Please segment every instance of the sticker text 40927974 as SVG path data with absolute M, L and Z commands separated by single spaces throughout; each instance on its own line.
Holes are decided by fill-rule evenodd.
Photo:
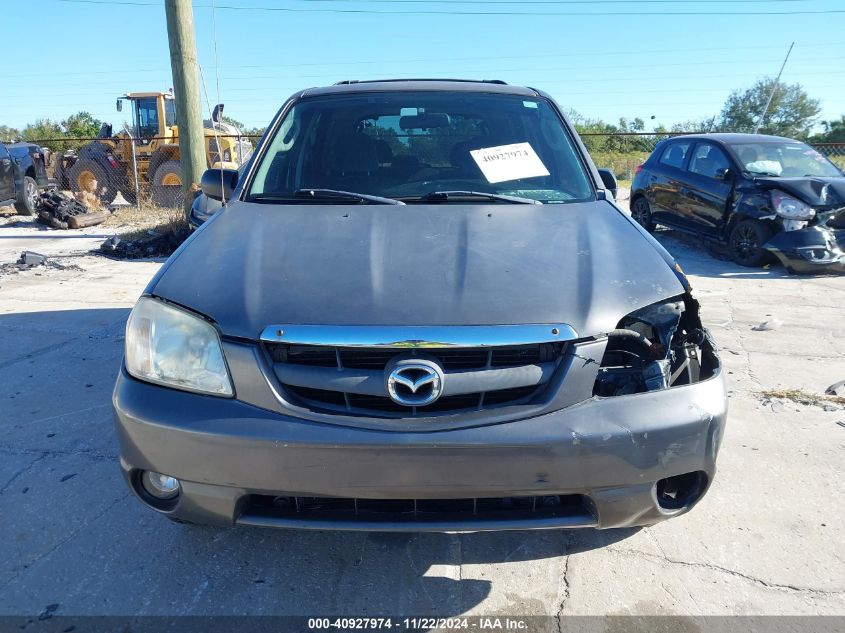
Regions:
M 479 149 L 469 152 L 488 182 L 496 183 L 532 177 L 549 176 L 549 172 L 533 148 L 528 142 Z

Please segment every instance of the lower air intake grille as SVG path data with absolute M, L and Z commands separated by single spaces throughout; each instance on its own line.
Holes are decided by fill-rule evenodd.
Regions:
M 317 522 L 374 522 L 393 523 L 412 522 L 416 523 L 461 521 L 483 521 L 578 517 L 587 522 L 594 520 L 589 499 L 582 495 L 563 495 L 449 499 L 369 499 L 250 495 L 243 507 L 243 516 L 271 519 L 296 519 Z

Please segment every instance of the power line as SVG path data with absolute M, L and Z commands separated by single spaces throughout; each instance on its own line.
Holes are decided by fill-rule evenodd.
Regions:
M 585 12 L 511 11 L 480 11 L 421 9 L 390 11 L 356 8 L 312 8 L 216 5 L 216 10 L 241 11 L 253 11 L 299 13 L 361 14 L 372 15 L 427 15 L 478 16 L 549 17 L 554 16 L 571 17 L 620 16 L 743 16 L 747 15 L 760 16 L 813 15 L 834 14 L 845 14 L 845 9 L 770 11 L 687 11 L 683 12 L 669 11 L 598 12 L 594 11 Z M 54 0 L 60 2 L 81 4 L 159 7 L 158 3 L 123 0 Z M 211 5 L 195 4 L 195 8 L 210 8 Z
M 733 4 L 799 2 L 803 3 L 810 0 L 633 0 L 501 0 L 298 0 L 307 3 L 327 2 L 334 3 L 356 2 L 370 4 L 384 3 L 389 4 L 446 4 L 487 5 L 491 4 L 534 5 L 569 5 L 592 4 L 711 4 Z
M 446 74 L 452 76 L 464 74 L 479 73 L 486 75 L 499 75 L 503 73 L 525 73 L 546 71 L 563 72 L 606 69 L 607 65 L 571 66 L 556 66 L 539 66 L 508 68 L 501 67 L 493 68 L 486 66 L 479 68 L 465 68 L 425 69 L 424 73 L 436 76 Z M 221 77 L 228 81 L 262 81 L 284 79 L 296 80 L 313 79 L 324 79 L 333 80 L 339 78 L 343 79 L 337 71 L 329 71 L 316 74 L 305 74 L 299 73 L 244 76 L 243 74 Z M 708 60 L 704 61 L 688 62 L 650 63 L 649 68 L 709 66 L 720 61 Z M 733 65 L 744 64 L 763 64 L 781 62 L 781 58 L 769 58 L 765 59 L 753 59 L 729 60 Z M 837 61 L 845 58 L 827 55 L 822 57 L 810 57 L 801 59 L 800 62 Z M 634 69 L 643 67 L 641 63 L 635 64 L 614 64 L 613 69 Z M 86 82 L 86 86 L 107 85 L 114 85 L 117 80 L 104 80 L 106 81 Z M 368 73 L 368 79 L 377 75 L 384 79 L 395 75 L 408 73 Z M 74 86 L 79 82 L 72 81 L 67 83 L 48 82 L 49 87 Z M 452 60 L 442 59 L 438 61 L 448 62 Z
M 570 53 L 552 53 L 529 55 L 501 56 L 445 57 L 433 58 L 395 59 L 380 59 L 349 61 L 345 60 L 280 64 L 240 64 L 236 66 L 221 66 L 221 68 L 236 68 L 240 69 L 257 68 L 272 68 L 329 67 L 379 64 L 377 65 L 440 62 L 505 60 L 550 59 L 585 56 L 583 52 L 572 52 Z M 667 49 L 637 50 L 637 55 L 688 52 L 699 52 L 780 49 L 786 44 L 780 45 L 769 45 Z M 157 68 L 127 68 L 105 71 L 85 71 L 62 73 L 62 76 L 83 76 L 148 72 L 165 72 L 171 70 L 165 66 Z M 621 55 L 630 56 L 632 50 L 629 48 L 625 50 L 590 52 L 589 57 Z M 25 73 L 14 75 L 1 75 L 6 78 L 47 76 L 54 77 L 56 72 L 47 72 L 43 73 Z M 842 43 L 838 42 L 816 42 L 799 45 L 803 48 L 836 46 Z M 305 0 L 309 1 L 324 1 L 322 0 Z M 54 81 L 49 85 L 56 85 Z

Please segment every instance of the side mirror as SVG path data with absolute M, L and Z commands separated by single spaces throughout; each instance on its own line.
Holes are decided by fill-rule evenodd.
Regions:
M 733 171 L 729 168 L 722 169 L 718 169 L 714 177 L 718 180 L 727 181 L 733 178 Z
M 615 201 L 616 200 L 618 185 L 617 180 L 612 170 L 607 168 L 599 168 L 598 172 L 606 189 L 610 191 Z
M 214 106 L 214 108 L 212 112 L 211 119 L 213 123 L 221 123 L 224 109 L 224 104 L 220 103 Z
M 116 102 L 116 109 L 118 112 L 122 112 L 122 103 L 123 103 L 122 99 L 117 99 Z
M 210 198 L 220 201 L 228 200 L 237 185 L 238 177 L 238 171 L 226 169 L 212 168 L 205 171 L 202 176 L 200 186 L 203 193 Z

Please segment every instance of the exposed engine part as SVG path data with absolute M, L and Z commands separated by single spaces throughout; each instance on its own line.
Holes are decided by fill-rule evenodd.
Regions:
M 608 333 L 608 342 L 595 385 L 594 394 L 600 396 L 616 396 L 657 390 L 697 382 L 707 376 L 716 360 L 713 346 L 698 317 L 698 304 L 688 295 L 683 298 L 652 305 L 630 314 L 621 321 L 616 329 Z M 705 346 L 713 362 L 703 360 Z M 702 365 L 707 365 L 707 371 L 703 371 Z
M 792 231 L 804 229 L 808 225 L 808 221 L 798 220 L 783 219 L 782 221 L 783 227 L 785 231 Z

